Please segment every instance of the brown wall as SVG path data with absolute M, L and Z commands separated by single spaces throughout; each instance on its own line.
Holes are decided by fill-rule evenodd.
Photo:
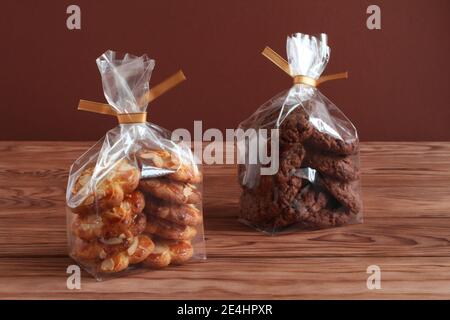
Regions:
M 267 44 L 285 56 L 285 39 L 287 34 L 295 32 L 314 33 L 327 32 L 332 50 L 331 61 L 327 69 L 328 73 L 350 70 L 350 80 L 324 84 L 321 91 L 337 104 L 357 126 L 362 140 L 450 140 L 450 58 L 450 1 L 446 0 L 349 0 L 345 1 L 263 0 L 130 0 L 126 1 L 86 0 L 70 0 L 22 1 L 2 0 L 0 21 L 2 73 L 0 79 L 1 98 L 0 139 L 60 140 L 97 139 L 116 123 L 113 118 L 75 111 L 79 98 L 104 101 L 100 77 L 94 60 L 106 50 L 111 49 L 137 54 L 148 53 L 157 63 L 151 83 L 155 84 L 181 67 L 189 80 L 153 103 L 149 110 L 152 121 L 170 129 L 181 127 L 192 128 L 194 120 L 203 120 L 204 127 L 233 128 L 266 100 L 291 84 L 289 78 L 259 54 Z M 69 4 L 79 4 L 82 12 L 82 31 L 69 31 L 66 27 L 66 9 Z M 369 4 L 379 4 L 382 11 L 382 30 L 371 31 L 366 28 L 366 9 Z

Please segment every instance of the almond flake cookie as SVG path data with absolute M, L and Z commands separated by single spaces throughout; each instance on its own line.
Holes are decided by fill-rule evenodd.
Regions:
M 119 206 L 112 208 L 101 213 L 102 219 L 111 222 L 120 222 L 126 224 L 130 224 L 133 219 L 134 219 L 135 215 L 142 212 L 145 205 L 145 199 L 143 193 L 139 191 L 133 191 L 132 193 L 125 195 L 124 200 Z
M 147 199 L 145 213 L 149 216 L 153 216 L 157 217 L 176 223 L 183 225 L 196 226 L 203 222 L 202 215 L 200 211 L 196 206 L 192 204 L 184 205 L 171 204 L 166 204 L 156 199 L 152 198 L 153 199 Z
M 159 178 L 157 179 L 151 179 L 141 180 L 139 185 L 140 189 L 146 193 L 149 193 L 150 195 L 159 199 L 173 203 L 182 204 L 197 204 L 201 202 L 202 198 L 200 192 L 195 185 L 188 183 L 175 182 L 164 178 Z
M 124 251 L 116 254 L 102 261 L 98 266 L 98 272 L 103 273 L 116 273 L 124 270 L 128 268 L 129 264 L 130 264 L 129 257 L 126 251 Z
M 131 238 L 143 232 L 146 226 L 146 216 L 141 213 L 134 215 L 133 219 L 126 223 L 122 222 L 112 222 L 99 215 L 93 214 L 88 216 L 76 217 L 72 225 L 72 233 L 81 239 L 88 241 L 100 238 L 106 239 L 117 238 Z
M 155 246 L 151 238 L 144 235 L 139 235 L 126 244 L 110 245 L 105 244 L 100 241 L 87 242 L 80 239 L 77 239 L 73 248 L 73 256 L 90 265 L 94 265 L 99 272 L 108 273 L 120 272 L 125 269 L 131 264 L 138 264 L 145 260 L 153 250 Z
M 140 235 L 135 238 L 133 242 L 127 250 L 127 253 L 129 257 L 129 264 L 136 264 L 140 263 L 146 259 L 154 249 L 155 247 L 154 243 L 151 238 L 145 235 Z
M 74 185 L 72 190 L 72 194 L 79 196 L 82 200 L 80 205 L 72 209 L 73 212 L 81 215 L 94 213 L 118 206 L 123 201 L 126 194 L 134 191 L 137 187 L 139 183 L 140 175 L 139 169 L 133 166 L 126 160 L 121 160 L 113 167 L 101 181 L 92 186 L 90 185 L 92 177 L 94 171 L 94 167 L 86 168 L 80 175 Z
M 191 163 L 187 161 L 183 161 L 180 156 L 172 152 L 165 150 L 156 150 L 149 149 L 145 150 L 141 150 L 137 156 L 143 166 L 150 166 L 162 169 L 173 171 L 173 173 L 168 173 L 166 178 L 176 181 L 196 184 L 202 182 L 202 176 L 195 163 Z
M 105 241 L 102 239 L 98 239 L 91 241 L 86 241 L 79 238 L 76 238 L 73 245 L 71 253 L 72 256 L 84 262 L 88 262 L 93 263 L 103 260 L 116 254 L 127 250 L 133 242 L 135 238 L 129 239 L 110 239 L 109 241 Z
M 175 241 L 171 240 L 155 239 L 155 247 L 152 253 L 149 254 L 147 258 L 143 262 L 143 264 L 148 267 L 158 269 L 166 267 L 171 264 L 178 265 L 184 263 L 190 259 L 193 255 L 193 247 L 189 241 Z
M 196 236 L 197 232 L 196 228 L 191 226 L 183 225 L 176 224 L 176 223 L 159 218 L 150 216 L 146 227 L 145 232 L 158 237 L 166 239 L 175 240 L 191 240 Z

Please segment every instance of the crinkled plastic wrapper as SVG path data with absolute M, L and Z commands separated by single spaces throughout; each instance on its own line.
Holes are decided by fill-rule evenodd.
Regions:
M 242 191 L 240 201 L 240 218 L 242 222 L 269 234 L 286 231 L 318 229 L 362 222 L 362 206 L 360 182 L 359 143 L 357 132 L 350 120 L 328 99 L 314 86 L 300 83 L 272 98 L 258 109 L 251 117 L 240 124 L 240 129 L 278 129 L 279 143 L 279 169 L 274 175 L 261 175 L 261 163 L 247 163 L 239 165 L 238 175 Z M 325 34 L 315 37 L 302 34 L 296 34 L 287 38 L 287 52 L 291 75 L 301 75 L 316 79 L 320 77 L 328 61 L 330 52 Z M 246 159 L 250 158 L 247 149 Z
M 202 172 L 190 149 L 182 144 L 177 144 L 170 140 L 171 132 L 151 123 L 119 124 L 72 164 L 67 189 L 67 227 L 70 256 L 99 280 L 109 276 L 121 275 L 133 269 L 158 269 L 206 258 L 204 245 L 202 203 Z M 146 56 L 137 57 L 127 54 L 119 59 L 114 52 L 108 51 L 96 60 L 102 77 L 105 96 L 108 102 L 117 113 L 138 113 L 146 111 L 147 103 L 141 98 L 148 92 L 151 73 L 155 62 Z

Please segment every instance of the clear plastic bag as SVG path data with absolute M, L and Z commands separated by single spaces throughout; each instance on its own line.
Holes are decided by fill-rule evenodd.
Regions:
M 67 222 L 69 255 L 99 280 L 106 276 L 123 274 L 129 270 L 139 268 L 155 269 L 206 258 L 204 245 L 202 203 L 202 176 L 201 169 L 189 148 L 181 143 L 177 144 L 170 140 L 170 132 L 154 124 L 143 121 L 136 123 L 122 123 L 111 130 L 72 165 L 67 186 Z M 120 58 L 113 51 L 108 51 L 96 60 L 102 77 L 105 96 L 109 104 L 117 114 L 133 115 L 146 112 L 148 101 L 144 98 L 149 89 L 149 80 L 155 63 L 145 55 L 138 57 L 127 54 Z
M 280 93 L 265 103 L 249 118 L 238 126 L 242 129 L 278 129 L 279 144 L 279 169 L 275 175 L 261 175 L 261 163 L 250 163 L 247 148 L 245 158 L 247 162 L 238 166 L 239 182 L 242 188 L 240 203 L 240 218 L 242 222 L 269 234 L 285 231 L 308 229 L 318 229 L 362 222 L 362 206 L 360 186 L 359 153 L 359 142 L 357 131 L 349 119 L 313 85 L 301 79 L 289 89 Z M 319 79 L 329 60 L 330 49 L 327 44 L 327 37 L 324 33 L 317 37 L 298 33 L 287 38 L 288 71 L 291 76 L 306 76 L 313 84 Z

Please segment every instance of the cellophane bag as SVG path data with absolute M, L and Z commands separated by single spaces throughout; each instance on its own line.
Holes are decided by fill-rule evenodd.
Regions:
M 357 131 L 351 121 L 326 97 L 315 86 L 299 83 L 278 94 L 264 104 L 249 118 L 241 123 L 239 127 L 244 130 L 253 129 L 278 129 L 279 161 L 279 169 L 274 175 L 261 175 L 262 164 L 246 162 L 238 166 L 238 176 L 242 191 L 240 201 L 240 221 L 269 234 L 287 231 L 318 229 L 362 222 L 362 207 L 360 181 L 359 152 L 359 141 Z M 287 53 L 289 66 L 292 76 L 300 75 L 318 79 L 328 63 L 330 52 L 325 34 L 316 37 L 298 33 L 287 38 Z M 269 138 L 267 149 L 271 147 Z M 245 159 L 249 159 L 248 150 Z
M 202 209 L 202 172 L 190 149 L 185 145 L 171 141 L 171 133 L 155 124 L 145 122 L 141 123 L 120 124 L 108 132 L 105 136 L 74 162 L 70 170 L 66 196 L 67 208 L 67 223 L 69 255 L 98 280 L 113 275 L 121 275 L 135 268 L 158 269 L 206 258 L 204 245 Z M 147 102 L 142 97 L 148 92 L 150 78 L 155 62 L 145 55 L 138 57 L 129 54 L 119 57 L 114 51 L 108 51 L 96 60 L 102 78 L 104 94 L 109 104 L 119 114 L 146 112 Z

